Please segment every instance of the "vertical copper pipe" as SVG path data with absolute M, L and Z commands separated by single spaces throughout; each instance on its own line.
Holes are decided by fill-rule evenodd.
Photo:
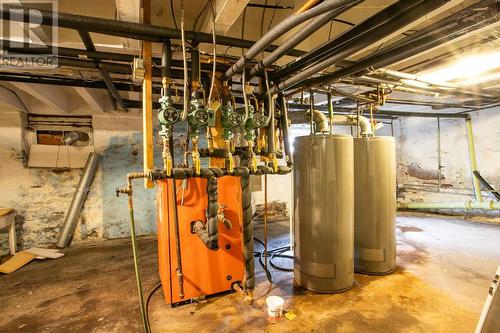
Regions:
M 296 12 L 296 14 L 298 14 L 310 9 L 323 1 L 324 0 L 308 0 L 305 4 L 300 7 Z

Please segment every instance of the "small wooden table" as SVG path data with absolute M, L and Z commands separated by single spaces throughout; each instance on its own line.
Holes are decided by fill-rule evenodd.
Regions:
M 11 208 L 0 208 L 0 229 L 9 228 L 9 246 L 10 254 L 13 255 L 16 253 L 16 239 L 15 216 L 15 210 Z

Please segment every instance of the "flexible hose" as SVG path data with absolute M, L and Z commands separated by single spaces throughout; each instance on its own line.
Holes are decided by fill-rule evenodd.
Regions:
M 185 120 L 187 118 L 188 106 L 188 74 L 187 59 L 186 52 L 185 31 L 184 27 L 185 21 L 184 16 L 184 1 L 181 1 L 181 39 L 182 49 L 184 73 L 183 96 L 183 111 L 181 116 L 181 120 Z
M 248 100 L 247 95 L 245 90 L 246 78 L 246 70 L 243 70 L 242 73 L 242 88 L 243 92 L 244 108 L 244 116 L 242 121 L 243 125 L 246 121 L 248 117 L 249 112 L 248 105 Z
M 290 246 L 283 246 L 267 251 L 267 254 L 263 251 L 254 251 L 254 257 L 257 257 L 259 259 L 259 263 L 264 270 L 267 278 L 269 282 L 273 283 L 273 276 L 270 270 L 265 267 L 264 260 L 265 257 L 270 257 L 269 263 L 271 267 L 277 270 L 285 272 L 293 272 L 293 268 L 288 268 L 277 265 L 273 260 L 276 258 L 294 259 L 293 255 L 287 255 L 282 253 L 284 253 L 292 250 Z M 257 242 L 263 246 L 265 245 L 263 241 L 255 237 L 253 239 Z
M 142 285 L 142 281 L 140 272 L 138 256 L 137 249 L 137 244 L 135 230 L 135 223 L 133 203 L 131 188 L 131 183 L 129 186 L 130 191 L 129 194 L 129 203 L 130 225 L 130 232 L 132 247 L 134 267 L 136 279 L 136 283 L 139 296 L 140 310 L 143 324 L 143 328 L 145 333 L 150 333 L 149 321 L 147 317 L 147 311 L 145 305 L 143 292 Z M 131 180 L 128 181 L 131 182 Z
M 216 15 L 212 0 L 210 0 L 210 2 L 212 9 L 212 18 L 213 16 L 212 25 L 212 29 L 213 49 L 213 64 L 212 77 L 211 84 L 209 92 L 208 105 L 209 108 L 212 98 L 216 73 L 216 40 L 215 23 L 215 19 Z
M 255 286 L 255 273 L 254 252 L 253 229 L 253 224 L 251 208 L 251 195 L 249 175 L 243 175 L 241 178 L 243 218 L 243 256 L 245 263 L 245 277 L 243 283 L 244 290 L 253 290 Z

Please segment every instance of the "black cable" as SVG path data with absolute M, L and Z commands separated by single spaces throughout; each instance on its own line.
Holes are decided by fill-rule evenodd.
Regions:
M 293 255 L 282 254 L 291 250 L 291 247 L 287 245 L 288 246 L 284 246 L 272 249 L 264 253 L 264 251 L 255 251 L 254 256 L 259 258 L 259 262 L 262 267 L 266 273 L 268 279 L 272 284 L 273 280 L 271 271 L 265 267 L 264 262 L 264 258 L 268 257 L 270 258 L 269 262 L 270 266 L 277 270 L 288 272 L 293 272 L 293 268 L 288 268 L 280 266 L 273 262 L 274 258 L 294 259 Z M 255 241 L 264 246 L 264 242 L 255 237 L 253 237 Z
M 193 24 L 192 30 L 194 31 L 198 31 L 197 30 L 198 23 L 200 19 L 207 9 L 210 3 L 208 0 L 205 5 L 202 7 L 195 20 Z
M 12 93 L 17 98 L 19 102 L 22 106 L 23 107 L 25 112 L 28 113 L 29 113 L 29 111 L 26 105 L 22 99 L 20 97 L 17 92 L 12 89 L 9 88 L 2 85 L 0 85 L 0 87 L 5 89 Z
M 173 6 L 173 0 L 170 0 L 171 10 L 171 12 L 174 24 L 176 29 L 178 30 L 178 26 L 177 26 L 175 14 Z
M 159 284 L 154 287 L 148 295 L 146 302 L 146 318 L 148 322 L 148 326 L 150 327 L 149 313 L 149 304 L 151 299 L 154 294 L 162 285 L 162 284 L 160 281 Z

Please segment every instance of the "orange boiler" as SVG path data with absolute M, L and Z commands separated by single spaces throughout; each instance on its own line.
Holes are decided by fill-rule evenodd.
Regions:
M 227 176 L 217 179 L 218 200 L 219 206 L 224 208 L 224 216 L 232 224 L 230 228 L 222 223 L 218 223 L 218 240 L 219 246 L 217 250 L 210 250 L 192 229 L 193 221 L 201 221 L 206 224 L 208 199 L 207 186 L 207 179 L 199 178 L 193 178 L 186 180 L 187 184 L 183 190 L 181 180 L 175 180 L 176 186 L 180 249 L 183 278 L 183 287 L 184 297 L 181 299 L 177 271 L 178 267 L 177 262 L 173 200 L 173 186 L 174 180 L 165 180 L 157 181 L 157 208 L 158 254 L 159 272 L 166 302 L 173 305 L 188 303 L 196 299 L 230 291 L 233 283 L 242 281 L 244 277 L 244 261 L 242 251 L 242 222 L 243 218 L 241 185 L 239 177 Z

